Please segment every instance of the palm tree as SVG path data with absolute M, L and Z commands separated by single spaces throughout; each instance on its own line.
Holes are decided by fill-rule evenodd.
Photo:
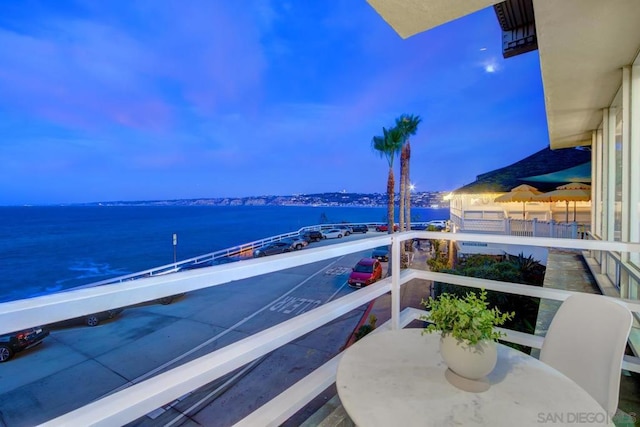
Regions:
M 387 211 L 388 233 L 393 233 L 394 227 L 394 202 L 395 180 L 393 170 L 394 157 L 401 151 L 403 142 L 403 135 L 398 128 L 387 129 L 383 127 L 383 136 L 374 136 L 372 140 L 372 147 L 375 151 L 379 152 L 380 156 L 386 158 L 389 167 L 387 183 L 387 194 L 388 198 Z
M 401 158 L 400 199 L 400 226 L 401 232 L 406 223 L 406 229 L 410 231 L 411 225 L 411 200 L 410 202 L 411 193 L 409 188 L 410 182 L 409 175 L 411 151 L 410 144 L 410 137 L 416 134 L 418 126 L 423 120 L 418 116 L 403 114 L 396 121 L 396 128 L 402 133 L 403 143 Z

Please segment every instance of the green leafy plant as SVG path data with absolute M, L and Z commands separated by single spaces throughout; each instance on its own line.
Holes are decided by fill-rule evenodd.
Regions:
M 371 332 L 376 328 L 377 318 L 374 314 L 370 314 L 369 318 L 369 324 L 365 324 L 361 325 L 357 332 L 356 330 L 355 336 L 355 340 L 358 341 Z
M 469 345 L 474 345 L 483 340 L 496 340 L 505 335 L 494 329 L 495 327 L 503 324 L 508 320 L 512 319 L 515 313 L 502 313 L 495 307 L 491 309 L 488 306 L 486 290 L 482 289 L 479 296 L 470 292 L 461 298 L 448 294 L 442 294 L 437 300 L 431 297 L 427 300 L 422 300 L 422 305 L 431 311 L 428 316 L 421 316 L 421 320 L 429 322 L 423 333 L 441 332 L 443 336 L 450 335 L 457 339 L 468 341 Z

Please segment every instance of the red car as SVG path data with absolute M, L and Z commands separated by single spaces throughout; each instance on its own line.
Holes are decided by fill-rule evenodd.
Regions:
M 372 284 L 382 277 L 382 268 L 381 264 L 378 260 L 370 258 L 362 258 L 353 269 L 348 279 L 348 283 L 350 287 L 359 288 Z
M 382 224 L 384 225 L 377 225 L 375 228 L 376 231 L 381 232 L 387 232 L 388 230 L 389 229 L 387 224 Z M 398 231 L 399 229 L 399 228 L 398 224 L 394 224 L 394 232 Z

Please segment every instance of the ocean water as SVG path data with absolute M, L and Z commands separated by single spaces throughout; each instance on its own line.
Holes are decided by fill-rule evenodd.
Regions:
M 173 234 L 178 236 L 176 251 L 178 261 L 271 236 L 298 230 L 302 227 L 321 223 L 324 219 L 333 222 L 385 222 L 386 208 L 337 207 L 239 206 L 230 207 L 206 206 L 172 206 L 112 207 L 92 206 L 36 207 L 0 207 L 0 303 L 54 292 L 171 263 L 174 255 Z M 448 209 L 411 208 L 414 222 L 448 218 Z

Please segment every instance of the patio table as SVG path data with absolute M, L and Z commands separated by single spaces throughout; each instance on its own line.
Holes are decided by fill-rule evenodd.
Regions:
M 339 364 L 336 383 L 342 405 L 355 424 L 361 426 L 433 426 L 474 425 L 483 426 L 602 425 L 613 426 L 611 419 L 594 398 L 565 375 L 532 357 L 499 343 L 497 367 L 482 381 L 471 381 L 462 379 L 449 371 L 441 357 L 439 349 L 440 334 L 421 334 L 422 329 L 404 329 L 370 334 L 346 350 Z

